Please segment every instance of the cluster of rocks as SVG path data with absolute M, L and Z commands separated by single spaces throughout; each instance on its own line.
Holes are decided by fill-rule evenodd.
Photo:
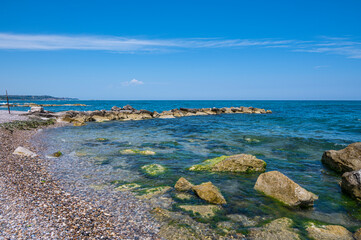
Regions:
M 361 201 L 361 142 L 357 142 L 347 146 L 347 147 L 343 149 L 338 151 L 332 150 L 325 151 L 322 157 L 322 163 L 331 169 L 337 172 L 342 174 L 341 187 L 342 191 L 360 201 Z
M 158 118 L 173 118 L 189 116 L 212 115 L 222 114 L 241 113 L 249 113 L 261 114 L 272 113 L 272 111 L 258 108 L 248 107 L 241 107 L 219 108 L 203 108 L 199 109 L 191 108 L 185 108 L 173 109 L 168 111 L 164 111 L 160 113 L 153 111 L 143 110 L 145 109 L 138 110 L 129 105 L 127 105 L 121 108 L 113 106 L 110 111 L 104 110 L 89 111 L 85 112 L 77 111 L 71 111 L 63 112 L 58 115 L 61 121 L 69 122 L 74 124 L 76 126 L 80 126 L 85 125 L 86 122 L 92 122 L 90 121 L 100 122 L 116 120 L 120 120 L 124 121 L 129 120 L 138 120 Z
M 178 191 L 183 191 L 187 192 L 192 190 L 198 197 L 208 202 L 208 203 L 221 205 L 227 203 L 225 199 L 217 187 L 215 186 L 210 182 L 203 183 L 195 186 L 185 179 L 185 178 L 181 177 L 177 182 L 175 185 L 175 189 Z

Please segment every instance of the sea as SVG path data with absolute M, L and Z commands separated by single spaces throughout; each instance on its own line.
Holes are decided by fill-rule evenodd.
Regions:
M 155 119 L 136 121 L 115 121 L 99 123 L 92 122 L 82 127 L 68 126 L 44 130 L 41 135 L 47 146 L 43 154 L 47 155 L 60 150 L 64 155 L 54 161 L 53 171 L 66 182 L 83 182 L 90 186 L 96 184 L 114 185 L 114 188 L 122 184 L 136 183 L 144 187 L 173 186 L 180 177 L 184 177 L 194 184 L 210 181 L 219 188 L 227 201 L 221 212 L 210 221 L 215 225 L 220 221 L 226 221 L 229 214 L 240 214 L 252 219 L 257 217 L 266 221 L 282 217 L 288 217 L 294 220 L 295 226 L 301 229 L 311 222 L 326 224 L 338 224 L 353 230 L 361 226 L 361 204 L 342 192 L 339 184 L 341 176 L 321 164 L 321 158 L 324 151 L 332 149 L 339 150 L 354 142 L 361 142 L 361 101 L 125 101 L 53 101 L 36 103 L 80 103 L 88 105 L 83 107 L 45 107 L 45 110 L 54 111 L 76 110 L 83 111 L 110 109 L 114 106 L 121 107 L 128 104 L 137 109 L 145 109 L 159 112 L 181 107 L 192 108 L 227 107 L 249 106 L 272 110 L 272 114 L 229 114 L 185 117 L 172 119 Z M 313 208 L 305 209 L 289 208 L 255 190 L 254 185 L 260 173 L 229 173 L 191 172 L 188 168 L 205 160 L 225 155 L 242 154 L 251 154 L 267 163 L 266 171 L 280 171 L 307 190 L 316 194 L 319 198 L 315 203 Z M 141 170 L 142 166 L 153 163 L 162 165 L 167 169 L 165 173 L 157 176 L 148 176 Z M 179 211 L 178 204 L 206 204 L 195 197 L 189 200 L 181 200 L 174 197 L 173 210 Z M 124 155 L 120 152 L 125 149 L 148 150 L 155 151 L 156 155 Z M 96 138 L 106 138 L 108 141 L 98 142 Z M 24 108 L 12 108 L 16 110 L 29 110 Z

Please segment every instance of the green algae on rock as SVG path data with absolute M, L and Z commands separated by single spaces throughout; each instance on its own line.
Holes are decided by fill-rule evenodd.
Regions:
M 188 170 L 195 171 L 202 171 L 225 172 L 264 172 L 266 167 L 266 163 L 262 160 L 259 159 L 252 155 L 246 154 L 237 154 L 239 155 L 226 156 L 222 156 L 215 158 L 206 160 L 200 164 L 191 166 Z
M 128 184 L 124 184 L 119 186 L 115 188 L 115 190 L 120 191 L 128 191 L 140 188 L 142 186 L 136 183 L 130 183 Z
M 166 193 L 172 189 L 171 187 L 167 186 L 158 186 L 160 187 L 147 188 L 139 189 L 138 194 L 140 195 L 136 196 L 140 199 L 148 199 L 152 198 L 156 196 L 162 195 Z
M 54 153 L 51 155 L 54 157 L 59 157 L 63 155 L 62 152 L 58 151 Z
M 178 207 L 186 211 L 190 211 L 194 214 L 199 214 L 201 217 L 206 218 L 211 218 L 215 216 L 216 215 L 216 211 L 221 209 L 221 207 L 220 206 L 212 205 L 181 205 Z
M 101 142 L 105 142 L 110 140 L 106 138 L 105 138 L 96 138 L 96 141 Z
M 126 155 L 133 155 L 137 154 L 144 155 L 155 155 L 155 152 L 154 151 L 146 150 L 140 151 L 142 150 L 132 149 L 124 149 L 126 150 L 121 150 L 120 153 Z
M 309 236 L 313 239 L 322 240 L 353 240 L 353 234 L 345 228 L 341 226 L 337 225 L 326 225 L 316 226 L 315 224 L 311 223 L 310 223 L 306 230 L 307 231 Z
M 283 217 L 285 218 L 280 218 L 272 221 L 264 226 L 259 228 L 252 228 L 249 230 L 249 234 L 246 239 L 255 240 L 272 240 L 276 239 L 281 240 L 299 240 L 300 238 L 299 234 L 295 231 L 297 230 L 292 228 L 293 222 L 291 219 L 287 218 Z
M 188 193 L 178 193 L 174 196 L 178 199 L 183 200 L 189 200 L 193 198 L 193 195 L 192 195 Z
M 222 156 L 215 158 L 206 160 L 201 163 L 201 164 L 194 165 L 189 168 L 190 171 L 211 171 L 213 166 L 218 163 L 222 161 L 227 158 L 229 157 L 227 156 Z
M 140 168 L 148 175 L 153 176 L 154 176 L 162 174 L 166 171 L 166 168 L 163 166 L 159 164 L 148 164 L 150 165 L 145 165 Z

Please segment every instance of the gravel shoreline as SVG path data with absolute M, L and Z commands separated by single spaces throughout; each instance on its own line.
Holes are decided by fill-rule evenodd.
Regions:
M 7 110 L 0 110 L 0 124 L 2 123 L 14 121 L 20 120 L 18 121 L 25 121 L 29 119 L 29 116 L 23 114 L 27 113 L 28 112 L 20 111 L 11 111 L 11 114 L 9 114 Z
M 33 158 L 16 156 L 12 154 L 16 147 L 22 146 L 34 151 L 39 150 L 32 145 L 32 136 L 39 130 L 18 130 L 11 132 L 1 128 L 0 130 L 0 239 L 160 239 L 157 235 L 159 224 L 149 216 L 147 206 L 129 193 L 108 193 L 107 197 L 102 197 L 106 190 L 97 192 L 98 197 L 88 202 L 86 198 L 76 195 L 64 189 L 63 183 L 56 179 L 49 170 L 50 160 L 39 157 Z

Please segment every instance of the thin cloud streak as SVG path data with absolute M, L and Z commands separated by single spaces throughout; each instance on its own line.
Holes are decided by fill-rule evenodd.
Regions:
M 144 83 L 145 82 L 136 79 L 132 79 L 132 80 L 124 82 L 122 82 L 122 86 L 134 86 L 143 85 Z
M 177 50 L 211 48 L 243 48 L 250 47 L 273 48 L 281 48 L 288 49 L 295 52 L 306 52 L 330 54 L 342 55 L 351 58 L 361 59 L 361 42 L 353 41 L 347 38 L 340 38 L 324 37 L 319 40 L 308 41 L 292 40 L 266 39 L 230 39 L 208 38 L 169 39 L 164 40 L 160 39 L 143 39 L 108 36 L 83 36 L 61 35 L 48 35 L 22 34 L 0 33 L 0 49 L 13 50 L 40 50 L 44 51 L 67 50 L 109 51 L 123 53 L 150 52 L 160 52 Z

